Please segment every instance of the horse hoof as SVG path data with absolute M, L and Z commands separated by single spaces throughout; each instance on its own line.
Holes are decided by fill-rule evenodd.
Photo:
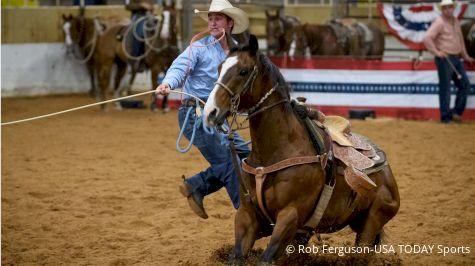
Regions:
M 165 114 L 169 112 L 170 110 L 171 109 L 167 107 L 162 109 L 162 113 Z

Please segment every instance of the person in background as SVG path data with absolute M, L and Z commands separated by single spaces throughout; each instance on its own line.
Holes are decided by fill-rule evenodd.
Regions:
M 461 122 L 461 118 L 466 106 L 467 99 L 470 89 L 470 83 L 465 70 L 463 63 L 460 59 L 461 58 L 468 62 L 473 63 L 474 59 L 470 57 L 467 53 L 459 21 L 453 14 L 455 5 L 453 0 L 442 0 L 440 4 L 442 13 L 431 25 L 425 34 L 424 39 L 424 43 L 427 49 L 435 55 L 435 63 L 437 67 L 439 82 L 439 100 L 440 118 L 442 123 Z M 450 98 L 451 80 L 453 80 L 455 85 L 458 89 L 454 108 L 450 110 Z
M 131 11 L 131 25 L 135 28 L 130 32 L 131 36 L 126 36 L 126 38 L 131 38 L 132 42 L 132 56 L 137 57 L 142 56 L 145 52 L 145 42 L 140 40 L 135 36 L 133 32 L 134 32 L 143 40 L 145 36 L 144 31 L 144 26 L 145 20 L 140 18 L 142 18 L 153 13 L 154 6 L 154 2 L 151 0 L 126 0 L 126 9 Z M 133 65 L 135 69 L 139 72 L 143 72 L 145 69 L 145 67 L 142 60 L 135 60 Z
M 230 48 L 225 37 L 222 32 L 237 34 L 244 32 L 248 28 L 249 22 L 248 15 L 242 10 L 233 6 L 226 0 L 213 0 L 210 5 L 209 11 L 194 11 L 208 22 L 208 28 L 210 35 L 199 40 L 191 45 L 181 54 L 176 58 L 167 72 L 162 82 L 156 89 L 157 94 L 168 95 L 171 89 L 176 89 L 183 85 L 185 91 L 206 101 L 213 88 L 218 76 L 218 67 L 225 60 Z M 193 144 L 196 146 L 210 165 L 207 169 L 187 179 L 178 187 L 181 194 L 187 198 L 190 208 L 199 216 L 204 219 L 209 218 L 203 206 L 204 197 L 225 187 L 234 207 L 238 208 L 240 204 L 239 193 L 239 181 L 233 165 L 227 135 L 213 130 L 211 134 L 207 133 L 200 125 L 196 130 Z M 184 124 L 189 108 L 197 108 L 195 98 L 184 98 L 178 114 L 180 128 L 185 127 L 185 136 L 190 140 L 195 123 L 199 123 L 194 112 L 191 112 L 188 123 Z M 234 138 L 237 154 L 241 159 L 247 157 L 250 151 L 243 139 L 236 132 Z

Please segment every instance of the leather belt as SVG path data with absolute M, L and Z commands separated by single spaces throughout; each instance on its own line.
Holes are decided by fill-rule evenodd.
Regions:
M 193 98 L 189 98 L 191 99 L 186 99 L 183 103 L 182 105 L 188 107 L 196 107 L 196 100 Z M 204 108 L 204 104 L 202 104 L 199 100 L 199 104 L 201 108 Z

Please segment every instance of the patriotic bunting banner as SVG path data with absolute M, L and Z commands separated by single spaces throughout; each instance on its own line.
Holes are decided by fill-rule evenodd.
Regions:
M 438 3 L 399 4 L 385 3 L 378 3 L 377 8 L 387 27 L 389 32 L 396 37 L 409 48 L 413 50 L 424 50 L 423 38 L 426 31 L 434 20 L 441 14 Z M 453 14 L 460 19 L 462 18 L 468 6 L 468 2 L 459 2 L 457 3 Z

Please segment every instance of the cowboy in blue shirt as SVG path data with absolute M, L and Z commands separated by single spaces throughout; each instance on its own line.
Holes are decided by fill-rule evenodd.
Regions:
M 171 89 L 179 88 L 183 83 L 184 91 L 194 95 L 206 101 L 214 86 L 214 82 L 218 79 L 218 67 L 225 59 L 229 51 L 226 38 L 221 38 L 223 34 L 223 29 L 228 33 L 238 34 L 243 32 L 248 28 L 249 22 L 248 15 L 240 9 L 232 6 L 227 0 L 213 0 L 208 11 L 194 11 L 208 22 L 208 29 L 211 35 L 194 43 L 175 59 L 162 82 L 156 89 L 157 93 L 164 95 L 168 95 Z M 225 187 L 235 208 L 239 208 L 239 184 L 232 160 L 227 136 L 214 130 L 211 135 L 200 126 L 196 130 L 193 144 L 198 148 L 210 165 L 207 169 L 185 180 L 179 187 L 180 192 L 187 198 L 191 209 L 199 216 L 204 219 L 209 218 L 203 206 L 203 197 Z M 192 98 L 185 98 L 183 103 L 179 109 L 179 122 L 180 128 L 185 127 L 184 135 L 190 140 L 196 120 L 196 115 L 190 115 L 187 125 L 183 125 L 189 108 L 196 108 L 196 101 Z M 250 151 L 244 141 L 239 135 L 235 133 L 234 140 L 239 158 L 247 157 Z

